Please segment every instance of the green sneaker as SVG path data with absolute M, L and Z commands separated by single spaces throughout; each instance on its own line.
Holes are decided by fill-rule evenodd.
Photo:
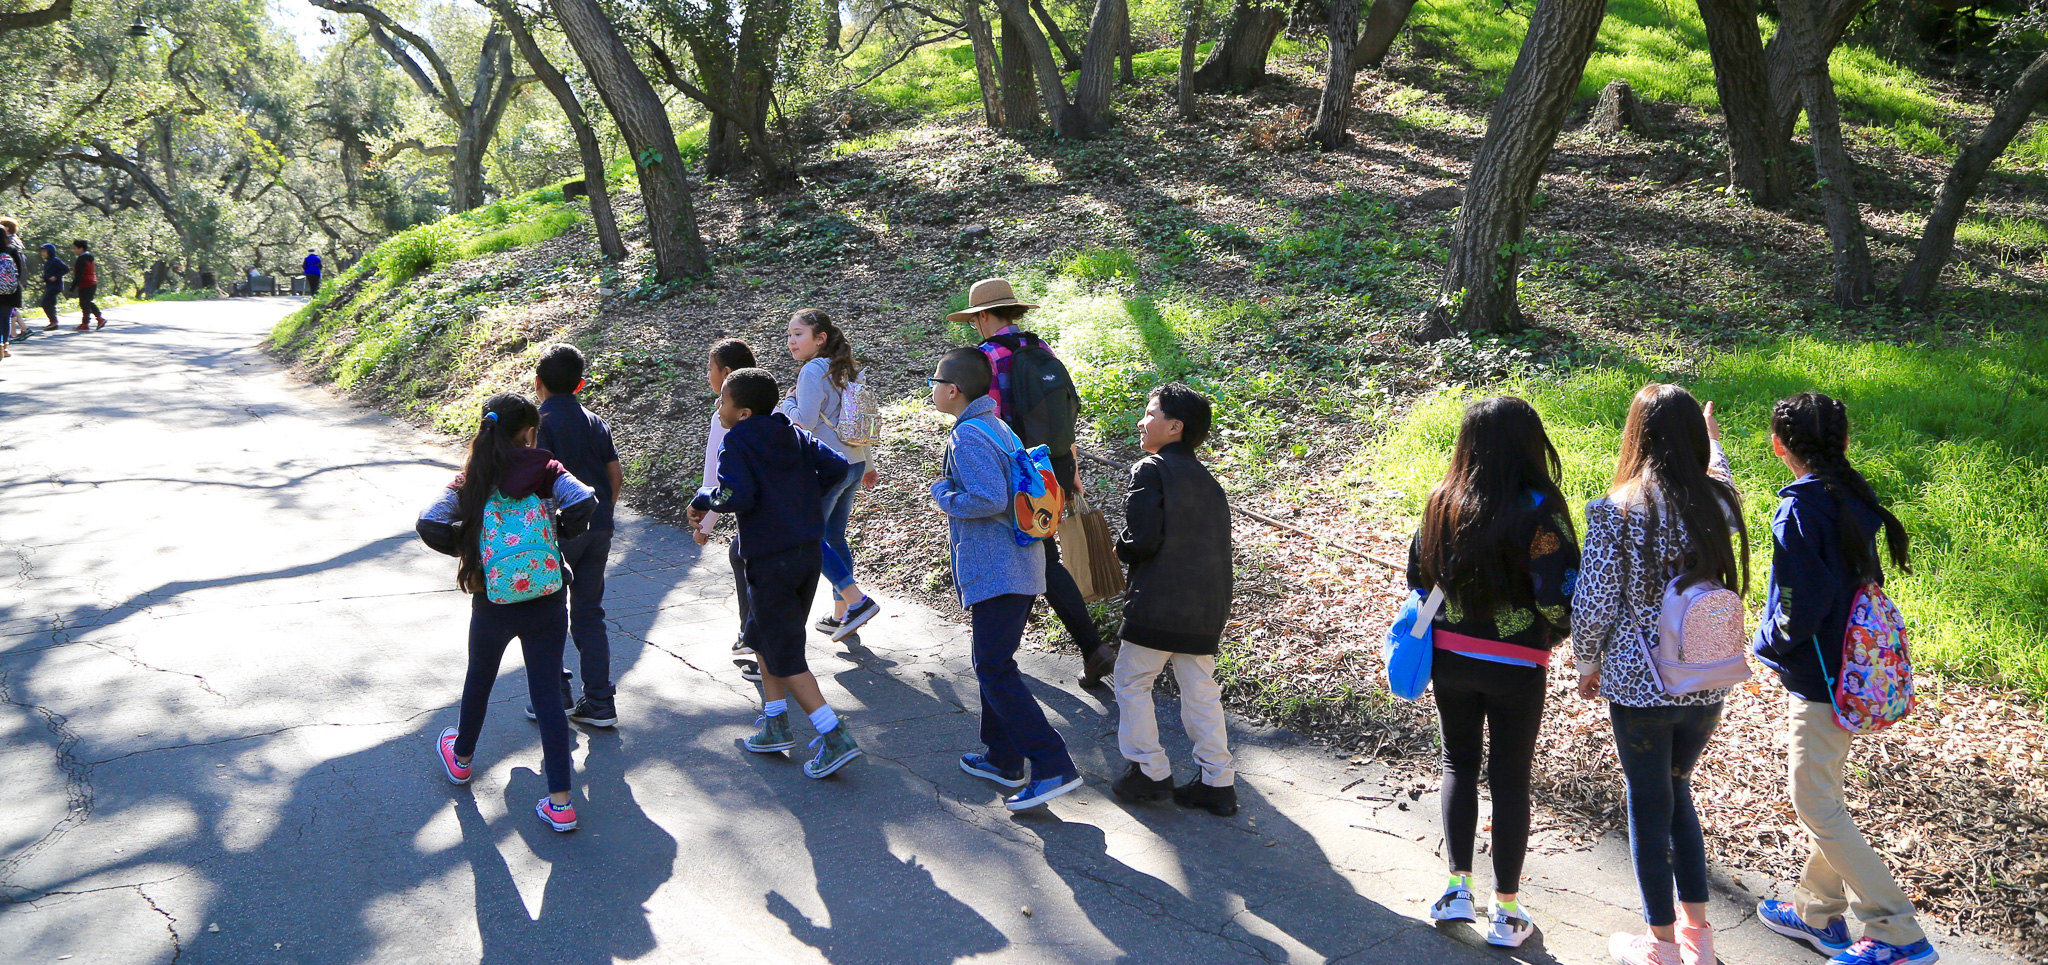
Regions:
M 794 747 L 796 742 L 792 734 L 788 714 L 771 717 L 764 716 L 756 719 L 762 725 L 760 731 L 746 739 L 745 746 L 748 751 L 756 753 L 774 753 L 788 750 Z
M 809 746 L 821 748 L 816 757 L 804 765 L 804 772 L 811 778 L 824 778 L 858 757 L 862 756 L 862 752 L 846 726 L 842 724 L 831 731 L 814 739 Z

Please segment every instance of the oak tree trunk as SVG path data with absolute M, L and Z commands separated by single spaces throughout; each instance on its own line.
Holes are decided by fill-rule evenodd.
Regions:
M 1119 50 L 1124 46 L 1128 25 L 1127 0 L 1096 0 L 1073 97 L 1074 129 L 1071 136 L 1090 137 L 1105 131 L 1110 125 L 1111 105 Z
M 830 50 L 837 51 L 841 45 L 842 21 L 839 0 L 824 0 L 824 10 L 823 15 L 826 47 Z
M 1373 0 L 1357 45 L 1352 50 L 1351 62 L 1354 70 L 1378 68 L 1405 27 L 1417 0 Z
M 1353 49 L 1357 40 L 1358 0 L 1329 0 L 1326 28 L 1328 47 L 1325 80 L 1310 138 L 1325 149 L 1336 149 L 1348 139 L 1347 131 L 1353 100 L 1353 86 L 1356 70 L 1353 60 Z
M 1178 70 L 1177 99 L 1178 112 L 1183 121 L 1197 120 L 1198 112 L 1195 96 L 1195 66 L 1200 37 L 1202 8 L 1203 0 L 1183 0 L 1184 32 L 1181 40 Z
M 1046 113 L 1055 136 L 1070 138 L 1086 136 L 1081 129 L 1079 114 L 1068 101 L 1057 63 L 1053 57 L 1050 45 L 1025 0 L 996 0 L 1005 17 L 1005 56 L 1007 68 L 1011 59 L 1010 42 L 1013 36 L 1030 66 L 1038 92 L 1040 105 Z
M 958 7 L 973 51 L 978 84 L 984 109 L 984 124 L 991 129 L 1001 129 L 1004 125 L 1000 82 L 998 78 L 998 60 L 990 28 L 982 13 L 980 0 L 962 0 Z
M 1781 15 L 1781 26 L 1765 48 L 1766 80 L 1769 92 L 1770 114 L 1764 135 L 1768 152 L 1783 164 L 1788 164 L 1791 142 L 1797 121 L 1804 108 L 1804 93 L 1800 73 L 1801 58 L 1797 54 L 1788 32 L 1783 29 Z M 1850 24 L 1871 0 L 1815 0 L 1820 27 L 1817 39 L 1826 58 L 1845 37 Z M 1788 192 L 1791 184 L 1789 172 L 1787 178 Z
M 547 58 L 535 41 L 523 15 L 514 0 L 490 0 L 490 5 L 505 25 L 522 57 L 559 104 L 576 140 L 593 221 L 603 258 L 615 263 L 623 261 L 626 254 L 613 209 L 609 200 L 605 164 L 598 138 L 585 113 L 579 99 L 565 77 Z
M 1200 92 L 1250 88 L 1262 82 L 1271 46 L 1285 25 L 1287 15 L 1284 7 L 1259 5 L 1255 0 L 1235 0 L 1230 22 L 1206 59 L 1195 72 L 1195 89 Z
M 1045 6 L 1042 0 L 1031 0 L 1031 8 L 1035 13 L 1059 54 L 1062 71 L 1070 71 L 1078 69 L 1080 58 L 1070 44 L 1063 30 L 1057 20 Z
M 1988 169 L 2026 124 L 2036 105 L 2048 97 L 2048 53 L 2043 53 L 2024 71 L 2015 85 L 1997 102 L 1992 119 L 1965 150 L 1960 151 L 1926 223 L 1916 254 L 1905 270 L 1893 294 L 1894 301 L 1911 306 L 1925 308 L 1936 288 L 1941 273 L 1951 257 L 1956 226 Z
M 1134 86 L 1137 82 L 1134 69 L 1134 43 L 1130 19 L 1126 8 L 1122 26 L 1119 50 L 1120 71 L 1119 84 L 1123 86 Z
M 1800 88 L 1808 119 L 1820 195 L 1833 255 L 1832 302 L 1841 308 L 1859 308 L 1869 305 L 1874 291 L 1874 272 L 1853 186 L 1853 164 L 1843 144 L 1837 100 L 1827 60 L 1830 47 L 1824 43 L 1821 0 L 1780 0 L 1783 21 L 1780 30 L 1800 59 Z
M 1038 130 L 1042 124 L 1035 93 L 1035 72 L 1031 56 L 1027 53 L 1022 28 L 1006 13 L 1002 13 L 1002 22 L 1000 72 L 1001 78 L 1002 117 L 1005 128 L 1014 132 L 1027 133 Z
M 657 278 L 669 280 L 709 274 L 709 259 L 697 223 L 684 167 L 677 158 L 675 134 L 664 106 L 597 0 L 549 0 L 550 6 L 593 81 L 633 155 L 647 217 L 648 237 L 655 254 Z
M 1523 324 L 1516 293 L 1523 235 L 1531 200 L 1557 135 L 1569 113 L 1605 11 L 1606 0 L 1539 0 L 1515 65 L 1489 119 L 1488 128 L 1469 175 L 1446 270 L 1435 305 L 1424 316 L 1420 334 L 1425 337 L 1511 330 Z
M 1763 43 L 1758 30 L 1755 0 L 1698 0 L 1715 72 L 1716 85 L 1725 118 L 1731 185 L 1760 206 L 1775 207 L 1786 202 L 1789 192 L 1789 178 L 1782 149 L 1773 148 L 1767 136 L 1772 111 Z

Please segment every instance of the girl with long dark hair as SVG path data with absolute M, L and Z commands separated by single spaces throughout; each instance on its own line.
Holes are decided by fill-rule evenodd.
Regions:
M 1443 750 L 1442 818 L 1451 877 L 1431 916 L 1444 922 L 1476 920 L 1471 882 L 1482 770 L 1493 799 L 1492 852 L 1495 897 L 1485 938 L 1500 947 L 1519 947 L 1535 930 L 1518 897 L 1530 823 L 1530 783 L 1552 647 L 1571 633 L 1571 602 L 1579 564 L 1579 547 L 1559 485 L 1560 460 L 1536 411 L 1524 399 L 1496 396 L 1468 405 L 1447 473 L 1429 496 L 1422 526 L 1410 546 L 1408 585 L 1422 594 L 1441 586 L 1446 598 L 1433 623 L 1432 691 L 1438 708 Z
M 842 640 L 879 613 L 879 606 L 861 590 L 854 578 L 852 554 L 845 537 L 854 496 L 859 489 L 873 487 L 878 480 L 868 449 L 845 442 L 839 435 L 837 422 L 847 385 L 858 378 L 858 368 L 849 339 L 824 309 L 806 308 L 793 314 L 787 328 L 787 347 L 801 367 L 795 385 L 779 409 L 796 425 L 846 459 L 850 468 L 844 481 L 824 497 L 825 527 L 823 573 L 835 590 L 834 613 L 819 620 L 815 628 L 835 641 Z
M 1869 483 L 1847 459 L 1849 420 L 1843 402 L 1810 391 L 1779 401 L 1771 417 L 1772 449 L 1795 478 L 1784 489 L 1772 525 L 1774 555 L 1765 609 L 1753 649 L 1760 661 L 1774 670 L 1788 693 L 1788 776 L 1792 803 L 1813 847 L 1790 901 L 1764 900 L 1758 917 L 1771 930 L 1806 943 L 1844 965 L 1923 965 L 1939 958 L 1915 917 L 1915 909 L 1883 860 L 1858 830 L 1845 804 L 1843 774 L 1854 736 L 1836 722 L 1832 681 L 1842 678 L 1849 619 L 1859 588 L 1885 582 L 1876 536 L 1882 531 L 1891 565 L 1910 573 L 1908 533 L 1895 515 L 1883 506 Z M 1853 909 L 1864 927 L 1863 937 L 1852 946 L 1843 914 Z
M 1618 468 L 1608 495 L 1589 503 L 1583 561 L 1572 614 L 1580 697 L 1607 699 L 1627 790 L 1631 850 L 1649 933 L 1613 935 L 1609 950 L 1626 965 L 1712 965 L 1713 933 L 1704 909 L 1709 896 L 1705 844 L 1690 788 L 1692 771 L 1720 722 L 1726 688 L 1668 694 L 1646 653 L 1655 646 L 1665 590 L 1675 578 L 1681 589 L 1710 579 L 1741 594 L 1747 587 L 1748 545 L 1739 496 L 1718 441 L 1720 433 L 1710 402 L 1704 409 L 1688 391 L 1675 385 L 1651 384 L 1636 393 L 1624 427 Z
M 559 543 L 582 532 L 597 505 L 593 494 L 546 451 L 534 447 L 539 427 L 539 410 L 523 395 L 502 392 L 485 402 L 463 471 L 418 520 L 417 531 L 427 546 L 459 559 L 457 586 L 472 595 L 468 661 L 457 727 L 444 728 L 434 746 L 448 780 L 458 785 L 469 782 L 473 755 L 504 652 L 514 637 L 520 640 L 533 713 L 540 729 L 548 796 L 537 801 L 536 814 L 558 832 L 575 829 L 578 819 L 569 799 L 571 776 L 567 715 L 560 698 L 558 677 L 567 633 L 567 574 L 562 571 Z

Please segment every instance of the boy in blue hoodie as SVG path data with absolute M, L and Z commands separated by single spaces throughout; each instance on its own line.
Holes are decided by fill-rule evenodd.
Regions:
M 934 407 L 955 418 L 944 458 L 944 476 L 931 485 L 932 496 L 949 520 L 952 571 L 961 606 L 971 612 L 973 661 L 981 697 L 981 738 L 987 752 L 964 754 L 959 765 L 965 772 L 1019 791 L 1004 802 L 1012 812 L 1039 806 L 1083 783 L 1064 743 L 1024 681 L 1014 657 L 1033 601 L 1046 590 L 1044 547 L 1038 540 L 1019 546 L 1014 521 L 1014 455 L 1022 444 L 998 417 L 989 390 L 993 377 L 988 359 L 976 348 L 961 348 L 948 352 L 929 381 Z
M 828 776 L 863 753 L 824 698 L 806 662 L 807 619 L 815 598 L 822 565 L 823 497 L 843 480 L 849 467 L 843 458 L 774 411 L 781 392 L 770 373 L 752 367 L 728 374 L 718 398 L 718 418 L 727 431 L 720 449 L 716 481 L 694 496 L 688 515 L 693 529 L 711 512 L 734 515 L 739 529 L 739 554 L 744 562 L 750 608 L 741 634 L 759 658 L 764 705 L 760 730 L 745 741 L 747 751 L 774 754 L 795 746 L 785 702 L 792 695 L 820 734 L 811 744 L 822 748 L 803 770 L 813 779 Z
M 1797 479 L 1783 489 L 1772 527 L 1774 546 L 1771 579 L 1753 650 L 1776 673 L 1789 694 L 1788 773 L 1792 803 L 1813 847 L 1790 901 L 1765 900 L 1758 905 L 1759 919 L 1770 929 L 1833 956 L 1830 965 L 1926 965 L 1940 958 L 1916 920 L 1914 908 L 1883 860 L 1856 827 L 1845 803 L 1843 773 L 1853 736 L 1836 722 L 1832 681 L 1840 678 L 1850 609 L 1860 587 L 1884 582 L 1875 536 L 1883 530 L 1892 564 L 1909 573 L 1908 536 L 1897 518 L 1881 505 L 1869 483 L 1846 459 L 1848 421 L 1843 403 L 1810 391 L 1778 402 L 1772 416 L 1772 449 Z M 1843 913 L 1852 909 L 1864 926 L 1864 936 L 1852 945 Z

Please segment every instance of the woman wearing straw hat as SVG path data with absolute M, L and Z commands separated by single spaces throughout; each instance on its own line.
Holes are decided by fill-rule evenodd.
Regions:
M 1072 396 L 1064 413 L 1053 413 L 1062 426 L 1031 426 L 1011 402 L 1014 398 L 1010 375 L 1019 353 L 1029 353 L 1029 365 L 1047 372 L 1055 371 L 1069 394 L 1073 384 L 1064 367 L 1039 336 L 1018 328 L 1016 322 L 1038 306 L 1020 301 L 1008 279 L 990 278 L 975 283 L 970 289 L 967 308 L 947 315 L 949 321 L 972 324 L 983 339 L 979 347 L 989 359 L 994 377 L 989 395 L 996 402 L 996 415 L 1012 427 L 1026 446 L 1050 445 L 1054 472 L 1071 500 L 1082 491 L 1071 446 L 1074 414 L 1078 409 L 1078 396 Z M 1101 685 L 1115 667 L 1116 648 L 1103 644 L 1079 587 L 1061 561 L 1056 541 L 1046 540 L 1046 600 L 1080 648 L 1084 661 L 1083 687 Z

